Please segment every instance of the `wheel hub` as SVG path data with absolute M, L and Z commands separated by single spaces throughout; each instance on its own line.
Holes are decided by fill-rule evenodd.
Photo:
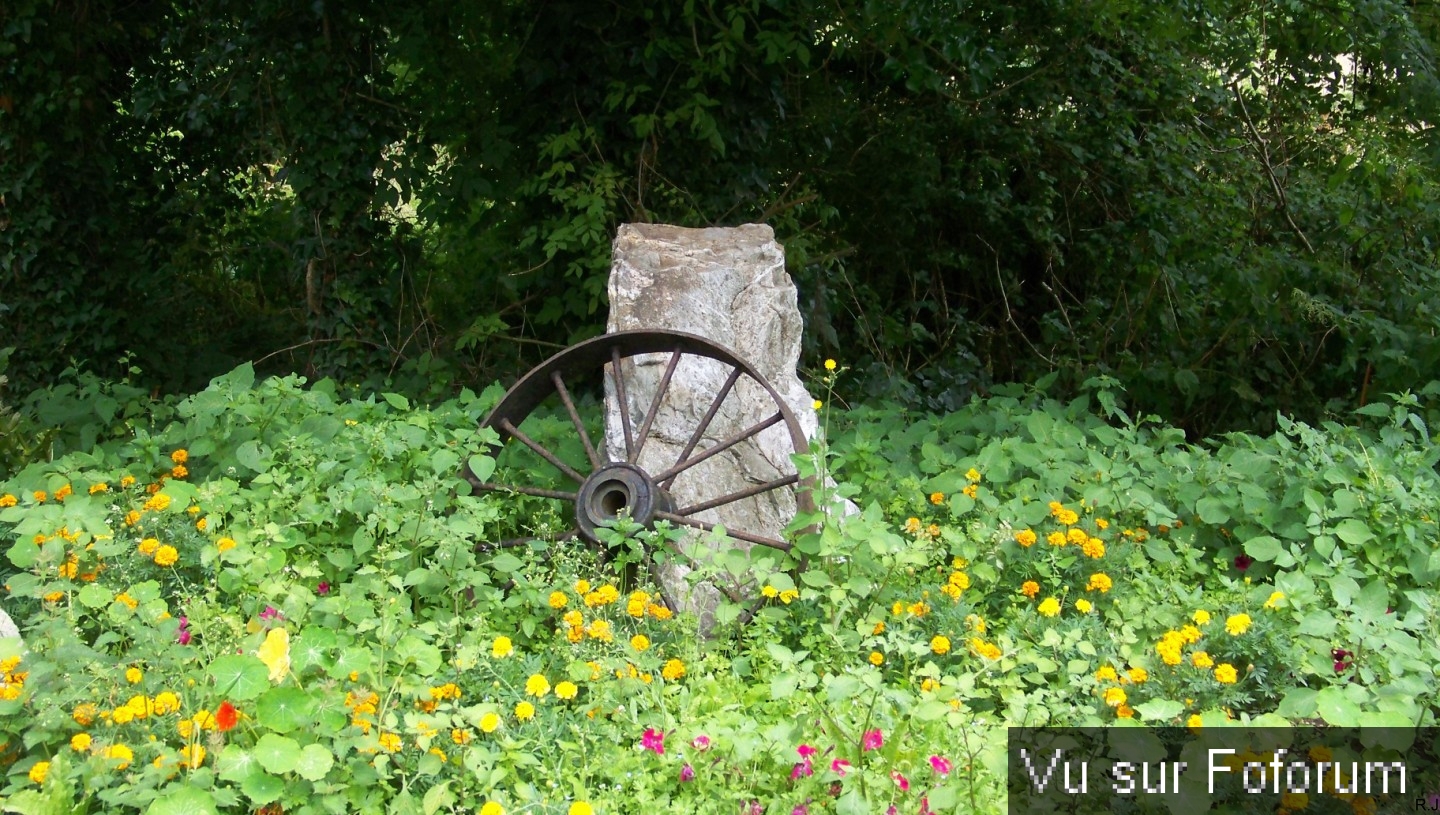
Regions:
M 623 513 L 645 528 L 652 528 L 657 513 L 674 511 L 669 494 L 659 487 L 643 469 L 626 463 L 612 463 L 598 469 L 587 478 L 578 491 L 576 503 L 576 520 L 579 534 L 587 540 L 596 543 L 595 529 L 615 520 Z

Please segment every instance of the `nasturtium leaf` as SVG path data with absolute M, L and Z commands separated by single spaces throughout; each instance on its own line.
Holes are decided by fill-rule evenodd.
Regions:
M 334 757 L 329 750 L 318 744 L 308 744 L 301 751 L 295 770 L 301 777 L 313 782 L 322 780 L 334 764 Z
M 77 594 L 77 599 L 83 605 L 89 608 L 96 609 L 108 606 L 112 600 L 114 596 L 110 590 L 96 583 L 87 583 Z
M 219 815 L 213 796 L 207 791 L 189 786 L 172 785 L 168 792 L 152 801 L 145 811 L 145 815 Z
M 215 685 L 217 691 L 222 695 L 235 700 L 248 700 L 253 699 L 271 686 L 269 678 L 269 670 L 263 662 L 251 655 L 236 654 L 223 656 L 217 659 L 210 665 L 208 673 Z
M 1321 718 L 1330 725 L 1338 727 L 1358 727 L 1361 714 L 1360 708 L 1346 697 L 1340 689 L 1335 687 L 1328 687 L 1319 691 L 1315 700 L 1316 711 Z
M 240 784 L 241 790 L 252 803 L 257 806 L 263 806 L 278 799 L 284 792 L 286 785 L 285 780 L 263 773 L 256 773 L 248 776 L 242 780 Z
M 314 699 L 307 693 L 297 688 L 281 687 L 267 690 L 255 701 L 255 718 L 261 724 L 277 733 L 288 733 L 308 726 L 312 722 L 315 705 Z
M 250 752 L 233 743 L 225 746 L 223 750 L 215 761 L 215 767 L 221 779 L 235 783 L 240 783 L 252 775 L 263 774 L 263 770 Z
M 252 752 L 255 758 L 267 772 L 277 775 L 287 773 L 295 769 L 300 759 L 301 749 L 298 743 L 291 738 L 267 732 L 258 741 Z

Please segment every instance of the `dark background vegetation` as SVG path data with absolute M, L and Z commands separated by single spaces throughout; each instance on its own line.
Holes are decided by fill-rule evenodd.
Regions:
M 186 393 L 247 358 L 263 372 L 300 371 L 362 386 L 506 381 L 556 348 L 604 330 L 610 240 L 619 223 L 646 220 L 696 226 L 768 222 L 785 245 L 807 323 L 807 362 L 832 355 L 850 366 L 850 399 L 894 398 L 920 409 L 947 410 L 996 384 L 1060 373 L 1055 389 L 1072 392 L 1097 373 L 1120 380 L 1132 405 L 1197 434 L 1272 427 L 1277 411 L 1311 421 L 1432 380 L 1440 369 L 1435 45 L 1440 29 L 1436 3 L 1391 0 L 911 2 L 880 0 L 382 2 L 10 0 L 0 5 L 0 346 L 9 346 L 9 402 L 77 367 L 156 393 Z

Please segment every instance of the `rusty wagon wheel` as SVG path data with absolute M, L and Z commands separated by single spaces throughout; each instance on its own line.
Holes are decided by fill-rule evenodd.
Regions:
M 625 513 L 644 528 L 653 528 L 656 520 L 708 532 L 716 525 L 696 517 L 706 511 L 778 490 L 793 490 L 798 512 L 813 511 L 808 479 L 801 479 L 786 456 L 789 473 L 736 490 L 707 489 L 703 479 L 689 491 L 704 496 L 678 507 L 670 492 L 676 481 L 706 461 L 780 424 L 796 454 L 808 451 L 808 442 L 795 416 L 772 385 L 748 363 L 730 351 L 699 336 L 674 331 L 638 330 L 603 335 L 567 348 L 534 368 L 512 387 L 480 425 L 495 429 L 502 440 L 489 451 L 496 459 L 507 446 L 518 444 L 546 463 L 575 488 L 569 489 L 481 480 L 466 463 L 461 474 L 477 491 L 512 492 L 556 501 L 569 507 L 575 524 L 557 540 L 580 539 L 591 545 L 599 545 L 595 530 Z M 730 371 L 673 461 L 648 468 L 641 464 L 642 455 L 652 438 L 676 370 L 693 358 L 712 360 Z M 614 397 L 611 420 L 619 419 L 624 450 L 617 443 L 614 456 L 591 438 L 580 415 L 572 384 L 601 381 L 594 374 L 603 372 L 605 387 Z M 555 400 L 562 406 L 585 453 L 585 462 L 567 461 L 520 429 L 526 419 Z M 737 385 L 747 379 L 774 404 L 772 411 L 737 432 L 700 447 L 717 416 L 736 393 Z M 645 412 L 635 412 L 627 397 L 626 363 L 656 365 L 665 364 Z M 787 551 L 791 544 L 757 531 L 725 527 L 730 538 Z M 486 548 L 524 546 L 540 538 L 522 537 L 490 544 Z

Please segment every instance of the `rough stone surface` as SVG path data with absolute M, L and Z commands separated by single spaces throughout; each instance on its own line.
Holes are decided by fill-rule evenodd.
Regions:
M 0 639 L 12 637 L 19 637 L 20 633 L 16 625 L 3 608 L 0 608 Z
M 611 307 L 608 330 L 665 329 L 694 333 L 726 348 L 751 365 L 776 389 L 810 439 L 818 429 L 811 396 L 796 374 L 802 330 L 795 286 L 784 268 L 784 255 L 769 226 L 752 224 L 733 228 L 691 229 L 665 225 L 633 224 L 621 226 L 614 242 L 609 291 Z M 677 508 L 729 493 L 794 472 L 792 439 L 782 423 L 680 475 L 670 490 Z M 687 356 L 677 369 L 638 464 L 649 473 L 658 473 L 674 463 L 730 372 L 728 364 Z M 793 490 L 780 489 L 693 516 L 701 520 L 778 539 L 796 511 Z M 743 376 L 698 447 L 702 450 L 776 412 L 773 396 Z M 627 360 L 622 367 L 631 422 L 638 424 L 648 410 L 670 355 L 654 354 Z M 708 586 L 689 592 L 684 576 L 689 570 L 677 564 L 662 571 L 661 580 L 683 607 L 701 613 L 705 626 L 719 596 Z M 624 439 L 613 382 L 606 380 L 606 444 L 612 460 L 624 458 Z M 697 535 L 681 547 L 694 552 Z

